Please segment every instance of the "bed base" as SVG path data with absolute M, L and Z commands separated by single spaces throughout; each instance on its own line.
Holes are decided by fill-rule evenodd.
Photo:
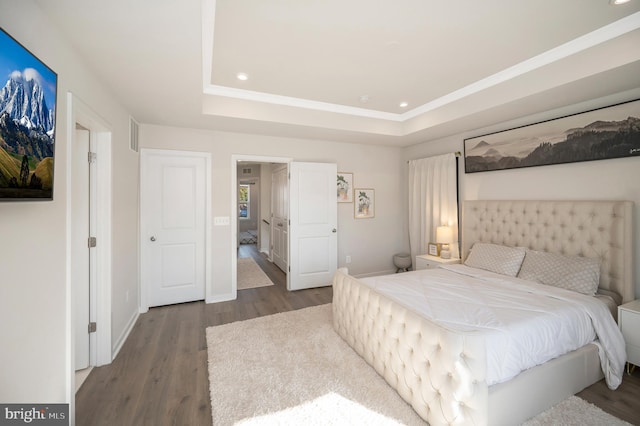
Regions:
M 488 416 L 488 425 L 515 425 L 521 423 L 604 378 L 600 365 L 597 345 L 589 344 L 577 350 L 521 373 L 512 380 L 489 387 Z
M 466 333 L 450 330 L 433 323 L 376 292 L 348 274 L 344 267 L 335 274 L 333 282 L 333 317 L 334 327 L 338 334 L 381 375 L 418 414 L 431 425 L 517 425 L 603 378 L 596 346 L 590 345 L 522 373 L 511 381 L 488 387 L 486 383 L 486 354 L 484 340 L 475 332 Z

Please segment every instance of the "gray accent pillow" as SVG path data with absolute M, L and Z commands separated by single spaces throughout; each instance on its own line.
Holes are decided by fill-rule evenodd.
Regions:
M 511 247 L 487 243 L 475 243 L 472 247 L 470 253 L 465 261 L 465 265 L 497 273 L 514 277 L 518 274 L 526 252 L 524 248 L 516 247 Z
M 595 258 L 590 258 L 578 256 L 567 256 L 559 254 L 538 251 L 528 250 L 519 273 L 517 277 L 573 291 L 588 295 L 595 295 L 598 289 L 600 274 L 600 260 Z

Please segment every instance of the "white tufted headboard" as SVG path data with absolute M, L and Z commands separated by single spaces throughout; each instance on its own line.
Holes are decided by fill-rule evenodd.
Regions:
M 473 243 L 482 242 L 521 247 L 568 255 L 576 255 L 601 259 L 600 288 L 616 292 L 622 296 L 623 302 L 634 300 L 633 260 L 632 201 L 541 201 L 519 200 L 471 200 L 463 202 L 462 219 L 462 258 L 465 259 Z

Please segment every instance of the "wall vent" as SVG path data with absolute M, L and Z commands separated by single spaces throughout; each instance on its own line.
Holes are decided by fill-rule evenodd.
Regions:
M 138 122 L 133 119 L 133 117 L 130 117 L 130 149 L 135 152 L 139 152 L 139 127 Z

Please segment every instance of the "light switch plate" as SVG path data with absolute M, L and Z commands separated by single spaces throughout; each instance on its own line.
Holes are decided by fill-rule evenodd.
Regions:
M 228 217 L 214 217 L 214 225 L 217 226 L 226 226 L 230 224 L 230 218 Z

